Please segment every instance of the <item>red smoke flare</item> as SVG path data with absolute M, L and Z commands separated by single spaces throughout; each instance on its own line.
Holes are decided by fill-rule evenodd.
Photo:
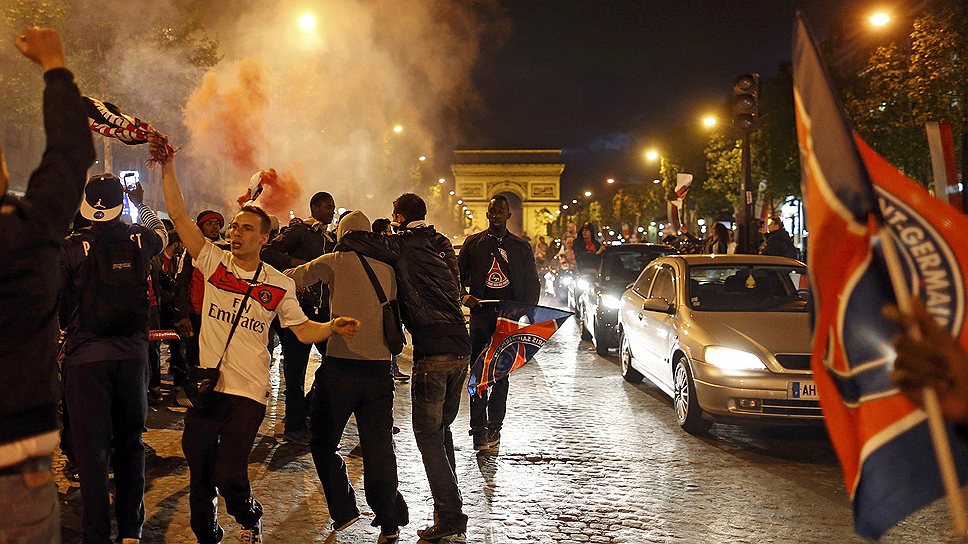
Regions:
M 273 169 L 259 171 L 260 178 L 259 183 L 263 189 L 255 204 L 261 207 L 271 214 L 279 216 L 285 216 L 299 196 L 301 191 L 298 183 L 291 172 L 285 171 L 280 175 Z M 236 200 L 241 206 L 250 199 L 254 188 L 250 187 L 245 193 Z

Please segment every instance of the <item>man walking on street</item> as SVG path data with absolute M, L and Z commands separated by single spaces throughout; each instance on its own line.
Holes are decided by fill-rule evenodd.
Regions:
M 188 409 L 181 445 L 189 466 L 191 527 L 199 542 L 205 544 L 221 542 L 224 533 L 217 520 L 217 494 L 224 496 L 227 510 L 243 528 L 239 537 L 241 542 L 262 543 L 262 506 L 252 495 L 248 475 L 248 456 L 264 416 L 271 386 L 269 372 L 271 361 L 267 348 L 269 325 L 277 315 L 281 326 L 291 328 L 297 338 L 305 344 L 324 341 L 333 334 L 353 336 L 359 327 L 359 321 L 344 317 L 325 323 L 308 320 L 299 307 L 293 281 L 260 259 L 261 250 L 268 240 L 271 219 L 260 207 L 244 206 L 231 222 L 228 229 L 230 251 L 221 250 L 205 238 L 187 215 L 175 172 L 174 160 L 170 159 L 162 165 L 164 195 L 169 213 L 185 246 L 205 278 L 204 308 L 199 338 L 201 367 L 221 369 L 216 386 L 203 406 Z
M 141 224 L 127 225 L 121 221 L 125 190 L 118 178 L 111 174 L 102 174 L 91 179 L 86 186 L 80 208 L 81 215 L 93 224 L 65 240 L 61 257 L 61 267 L 64 289 L 63 303 L 74 309 L 63 313 L 71 316 L 66 325 L 64 373 L 66 401 L 71 420 L 71 440 L 81 485 L 85 542 L 107 542 L 111 535 L 109 471 L 113 469 L 116 492 L 114 500 L 119 539 L 140 540 L 145 516 L 143 499 L 145 456 L 142 434 L 148 411 L 147 397 L 150 374 L 148 355 L 149 300 L 148 295 L 148 270 L 151 259 L 167 245 L 167 230 L 149 207 L 143 203 L 144 190 L 139 183 L 128 191 L 128 199 L 138 208 Z
M 296 224 L 269 242 L 262 251 L 262 260 L 280 270 L 285 270 L 305 263 L 333 250 L 336 242 L 325 228 L 334 220 L 335 204 L 332 196 L 325 192 L 318 192 L 310 199 L 310 210 L 315 223 L 311 225 L 306 223 Z M 279 333 L 283 356 L 283 371 L 285 379 L 285 407 L 284 436 L 288 441 L 308 445 L 309 437 L 307 426 L 308 409 L 305 387 L 306 373 L 312 346 L 301 343 L 290 330 L 282 329 Z M 315 284 L 299 289 L 296 295 L 302 309 L 309 319 L 324 321 L 329 319 L 329 293 L 325 285 Z M 326 353 L 325 341 L 316 346 L 322 356 Z
M 415 194 L 407 193 L 394 200 L 392 216 L 398 232 L 381 239 L 380 235 L 347 237 L 343 243 L 352 249 L 393 264 L 399 288 L 402 319 L 413 340 L 412 424 L 417 445 L 421 454 L 434 502 L 434 524 L 417 532 L 423 541 L 432 542 L 466 533 L 468 517 L 462 511 L 463 503 L 457 480 L 454 446 L 450 427 L 457 415 L 468 369 L 470 344 L 460 304 L 460 286 L 456 255 L 450 241 L 425 221 L 427 210 L 425 202 Z
M 360 513 L 357 507 L 355 493 L 347 475 L 345 463 L 338 452 L 339 442 L 350 415 L 355 415 L 362 449 L 366 500 L 376 516 L 371 525 L 381 527 L 380 543 L 397 542 L 400 527 L 409 523 L 408 507 L 398 489 L 397 465 L 392 436 L 394 387 L 390 367 L 391 353 L 385 341 L 382 301 L 396 300 L 397 290 L 392 267 L 355 252 L 341 244 L 354 236 L 370 234 L 371 223 L 362 212 L 352 211 L 337 224 L 337 250 L 286 272 L 300 286 L 322 283 L 332 293 L 330 307 L 334 315 L 354 315 L 360 320 L 363 333 L 351 339 L 335 339 L 327 343 L 323 364 L 318 368 L 310 420 L 312 456 L 324 490 L 334 529 L 343 530 L 358 520 Z
M 470 292 L 462 296 L 462 303 L 471 309 L 470 330 L 472 364 L 487 347 L 496 328 L 497 316 L 497 305 L 481 304 L 481 300 L 507 300 L 537 305 L 540 294 L 540 284 L 531 247 L 525 240 L 509 232 L 506 225 L 511 215 L 507 199 L 502 195 L 497 195 L 488 203 L 487 214 L 489 225 L 487 230 L 470 236 L 466 239 L 459 256 L 459 265 L 462 287 Z M 509 382 L 507 378 L 494 384 L 487 392 L 470 397 L 470 430 L 475 450 L 496 449 L 500 442 L 500 433 L 505 416 Z
M 0 490 L 0 534 L 19 535 L 25 543 L 54 544 L 61 542 L 57 491 L 51 470 L 51 457 L 58 443 L 57 405 L 59 400 L 56 356 L 58 329 L 56 314 L 59 281 L 56 261 L 60 247 L 79 202 L 86 177 L 86 171 L 96 157 L 79 91 L 66 67 L 60 36 L 52 29 L 29 28 L 14 39 L 19 52 L 42 68 L 44 82 L 43 111 L 46 146 L 42 161 L 31 177 L 23 199 L 8 194 L 8 176 L 3 154 L 0 148 L 0 263 L 0 372 Z

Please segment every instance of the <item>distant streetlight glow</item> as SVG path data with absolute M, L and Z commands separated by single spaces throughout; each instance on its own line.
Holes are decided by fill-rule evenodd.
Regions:
M 654 179 L 653 182 L 654 184 L 658 184 L 661 183 L 661 180 L 657 178 L 658 179 Z
M 566 204 L 562 206 L 562 209 L 566 210 L 569 209 L 569 205 Z
M 875 12 L 869 17 L 869 21 L 872 26 L 879 28 L 885 27 L 886 25 L 890 23 L 891 19 L 889 14 L 885 12 Z
M 614 184 L 615 183 L 615 179 L 613 178 L 608 178 L 606 181 L 606 183 L 610 184 Z
M 702 118 L 702 122 L 705 127 L 711 128 L 717 125 L 717 118 L 712 115 L 707 115 Z
M 645 152 L 645 156 L 646 160 L 650 162 L 656 162 L 659 158 L 659 154 L 657 150 L 654 149 L 650 149 Z
M 398 124 L 397 124 L 392 129 L 394 133 L 399 134 L 403 132 L 404 130 L 403 126 Z
M 584 194 L 585 197 L 590 197 L 592 196 L 592 192 L 590 191 L 585 191 Z
M 426 161 L 427 157 L 423 155 L 422 155 L 418 157 L 418 160 L 422 162 Z
M 300 28 L 304 31 L 308 32 L 314 30 L 317 25 L 317 20 L 315 16 L 311 13 L 304 13 L 299 17 L 298 24 Z
M 446 183 L 446 179 L 444 178 L 439 178 L 438 181 L 439 184 L 442 184 Z
M 450 197 L 451 196 L 455 196 L 455 190 L 454 192 L 453 190 L 449 192 Z
M 573 199 L 572 202 L 572 204 L 576 204 L 578 203 L 577 199 Z

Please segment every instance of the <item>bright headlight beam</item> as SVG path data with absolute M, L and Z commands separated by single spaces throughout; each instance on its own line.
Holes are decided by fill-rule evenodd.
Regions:
M 620 298 L 610 294 L 607 294 L 602 297 L 601 301 L 602 305 L 609 309 L 618 309 L 622 303 Z
M 705 361 L 710 364 L 723 369 L 736 370 L 764 370 L 766 367 L 758 356 L 748 352 L 723 346 L 707 346 L 705 349 Z

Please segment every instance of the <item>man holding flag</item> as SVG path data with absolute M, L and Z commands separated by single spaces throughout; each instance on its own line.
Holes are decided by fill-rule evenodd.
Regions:
M 498 309 L 496 304 L 480 302 L 514 301 L 532 305 L 536 304 L 540 295 L 540 281 L 537 274 L 532 249 L 529 243 L 508 231 L 507 222 L 511 215 L 507 199 L 502 194 L 490 199 L 486 213 L 489 224 L 488 230 L 467 237 L 461 250 L 458 263 L 462 288 L 470 292 L 463 295 L 461 302 L 471 310 L 470 328 L 471 346 L 471 361 L 476 363 L 479 356 L 490 343 L 497 327 Z M 496 448 L 500 442 L 500 432 L 506 412 L 508 380 L 502 379 L 493 384 L 491 391 L 484 390 L 470 397 L 470 431 L 476 451 Z
M 965 285 L 968 280 L 968 249 L 960 241 L 968 226 L 968 218 L 935 200 L 921 187 L 882 158 L 850 129 L 811 34 L 801 19 L 794 39 L 794 90 L 804 196 L 812 239 L 808 257 L 815 307 L 812 366 L 828 430 L 839 457 L 854 508 L 856 531 L 863 537 L 876 539 L 910 514 L 946 494 L 956 532 L 964 537 L 966 525 L 957 479 L 968 474 L 968 450 L 962 441 L 949 442 L 933 388 L 922 389 L 927 415 L 906 398 L 890 378 L 896 354 L 891 343 L 898 330 L 882 313 L 883 308 L 896 302 L 905 314 L 911 306 L 910 291 L 925 301 L 925 313 L 964 346 L 968 338 L 965 316 Z M 929 441 L 936 455 L 924 455 Z M 922 337 L 919 331 L 907 331 L 911 337 Z

